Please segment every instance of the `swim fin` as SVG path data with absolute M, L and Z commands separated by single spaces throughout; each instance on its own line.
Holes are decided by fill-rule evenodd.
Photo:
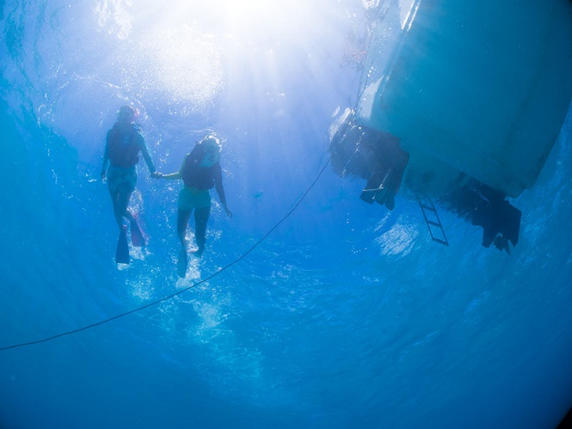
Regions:
M 177 265 L 177 273 L 179 277 L 184 278 L 186 275 L 187 266 L 188 262 L 188 256 L 186 250 L 182 249 L 179 255 L 179 257 Z
M 147 243 L 147 238 L 140 226 L 137 218 L 135 216 L 130 222 L 131 241 L 134 247 L 145 247 Z
M 117 263 L 129 264 L 130 260 L 129 251 L 126 228 L 122 228 L 120 232 L 117 244 L 116 253 L 115 259 Z

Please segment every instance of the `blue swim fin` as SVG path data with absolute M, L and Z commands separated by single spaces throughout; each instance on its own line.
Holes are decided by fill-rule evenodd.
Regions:
M 129 252 L 129 248 L 127 238 L 127 234 L 126 229 L 121 229 L 118 240 L 117 245 L 116 251 L 116 255 L 115 259 L 117 263 L 129 264 L 130 260 Z
M 130 223 L 131 241 L 134 247 L 145 247 L 147 243 L 147 238 L 140 226 L 137 218 L 134 216 Z

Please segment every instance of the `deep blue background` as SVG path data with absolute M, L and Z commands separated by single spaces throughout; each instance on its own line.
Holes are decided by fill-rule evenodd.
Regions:
M 572 281 L 571 230 L 572 202 L 572 119 L 570 114 L 536 185 L 512 202 L 523 211 L 521 240 L 511 256 L 480 247 L 480 230 L 441 210 L 451 246 L 446 248 L 431 242 L 416 203 L 398 195 L 394 212 L 359 201 L 360 180 L 342 180 L 328 170 L 295 214 L 243 262 L 211 281 L 167 303 L 95 329 L 49 343 L 0 353 L 0 426 L 9 428 L 112 427 L 554 427 L 572 400 Z M 360 77 L 359 60 L 368 16 L 376 2 L 348 2 L 290 6 L 256 20 L 226 23 L 221 10 L 181 9 L 117 2 L 2 2 L 1 62 L 0 257 L 0 346 L 35 339 L 96 321 L 178 290 L 236 258 L 270 228 L 311 183 L 327 156 L 328 130 L 335 109 L 354 103 Z M 113 261 L 116 232 L 106 187 L 98 179 L 105 133 L 114 121 L 117 108 L 128 101 L 141 108 L 140 122 L 159 170 L 177 170 L 183 157 L 206 129 L 215 129 L 225 141 L 222 162 L 232 220 L 216 204 L 209 223 L 208 250 L 201 261 L 192 261 L 188 278 L 178 281 L 175 272 L 177 242 L 174 225 L 179 184 L 153 181 L 143 167 L 139 171 L 139 194 L 134 198 L 151 242 L 126 270 L 117 270 Z M 156 30 L 181 29 L 177 41 L 160 47 L 165 52 L 179 42 L 166 67 L 143 41 Z M 168 64 L 183 68 L 183 80 L 171 73 Z M 188 80 L 193 84 L 177 93 L 177 85 Z

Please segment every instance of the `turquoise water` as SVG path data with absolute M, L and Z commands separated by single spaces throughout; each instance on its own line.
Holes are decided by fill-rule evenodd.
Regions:
M 511 256 L 480 246 L 481 230 L 441 209 L 450 247 L 432 243 L 416 203 L 398 195 L 394 212 L 360 201 L 361 180 L 340 179 L 328 169 L 294 214 L 244 260 L 210 281 L 160 305 L 93 329 L 47 343 L 0 352 L 0 426 L 8 428 L 239 427 L 554 427 L 572 401 L 571 227 L 572 201 L 572 117 L 570 113 L 535 186 L 511 202 L 523 212 L 520 241 Z M 0 113 L 2 143 L 0 209 L 0 346 L 39 339 L 101 320 L 190 286 L 241 255 L 277 222 L 311 183 L 327 158 L 328 130 L 335 109 L 355 103 L 361 73 L 359 61 L 366 23 L 377 2 L 277 2 L 277 9 L 259 1 L 239 9 L 228 2 L 169 4 L 101 0 L 68 4 L 60 1 L 1 2 L 2 18 Z M 234 217 L 227 218 L 218 204 L 213 207 L 204 258 L 191 261 L 187 278 L 178 280 L 175 268 L 178 245 L 175 231 L 176 199 L 180 184 L 154 181 L 140 164 L 138 188 L 134 201 L 151 242 L 144 252 L 133 252 L 133 264 L 119 271 L 113 260 L 117 235 L 106 186 L 98 180 L 104 139 L 120 105 L 132 102 L 141 109 L 140 123 L 159 171 L 175 171 L 205 129 L 215 129 L 224 140 L 222 163 L 227 198 Z

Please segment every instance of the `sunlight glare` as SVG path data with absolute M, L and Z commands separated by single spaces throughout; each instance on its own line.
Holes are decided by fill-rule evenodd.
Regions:
M 320 6 L 321 1 L 311 2 L 304 0 L 211 0 L 207 2 L 196 0 L 173 0 L 163 6 L 152 0 L 122 0 L 108 1 L 100 0 L 95 10 L 99 28 L 116 37 L 127 42 L 134 42 L 138 52 L 138 65 L 145 79 L 147 88 L 165 90 L 176 100 L 190 101 L 194 107 L 200 108 L 211 102 L 221 90 L 225 81 L 223 64 L 227 64 L 230 57 L 246 61 L 256 50 L 265 51 L 279 48 L 304 46 L 313 41 L 320 18 L 324 11 Z
M 223 75 L 219 49 L 213 37 L 199 32 L 190 27 L 186 26 L 178 28 L 157 28 L 143 43 L 143 50 L 148 54 L 151 61 L 150 69 L 158 81 L 162 83 L 164 87 L 178 98 L 191 101 L 198 106 L 202 106 L 213 98 L 217 93 L 222 83 Z

